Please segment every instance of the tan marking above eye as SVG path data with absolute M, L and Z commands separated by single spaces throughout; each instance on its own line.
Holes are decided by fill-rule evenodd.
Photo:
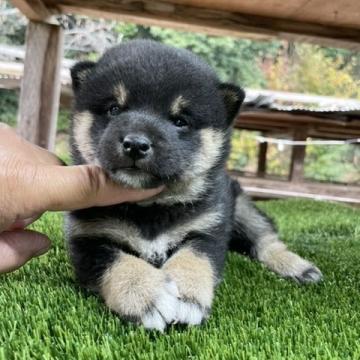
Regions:
M 128 93 L 123 83 L 119 83 L 115 88 L 114 91 L 114 95 L 118 102 L 120 106 L 125 106 L 128 98 Z
M 175 116 L 180 114 L 183 109 L 188 105 L 188 101 L 181 95 L 180 94 L 172 103 L 170 109 L 171 115 Z

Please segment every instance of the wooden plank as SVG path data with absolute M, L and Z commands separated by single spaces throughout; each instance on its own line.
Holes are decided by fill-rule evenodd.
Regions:
M 265 198 L 270 197 L 278 198 L 285 197 L 306 197 L 314 199 L 331 200 L 354 203 L 360 203 L 360 186 L 323 183 L 309 182 L 310 181 L 295 183 L 289 182 L 282 180 L 269 179 L 267 178 L 263 179 L 247 176 L 246 178 L 242 173 L 234 171 L 230 171 L 230 175 L 238 180 L 245 189 L 251 189 L 250 195 L 257 195 Z
M 318 131 L 315 129 L 311 130 L 309 130 L 309 137 L 314 138 L 324 139 L 339 140 L 347 140 L 360 137 L 360 135 L 352 134 L 340 134 L 335 131 L 333 132 L 325 131 L 327 130 Z
M 325 195 L 317 193 L 303 193 L 294 191 L 290 191 L 277 189 L 264 189 L 256 187 L 250 186 L 244 186 L 243 189 L 247 193 L 252 197 L 257 198 L 302 198 L 314 200 L 329 201 L 338 202 L 342 202 L 354 204 L 360 204 L 360 199 L 358 198 L 346 197 L 342 197 L 334 195 Z
M 360 8 L 358 0 L 335 0 L 330 1 L 318 0 L 305 1 L 304 4 L 289 16 L 299 21 L 305 19 L 312 22 L 320 22 L 324 24 L 337 24 L 348 27 L 359 27 Z
M 300 21 L 317 22 L 325 24 L 340 25 L 348 27 L 359 27 L 360 8 L 358 0 L 335 0 L 329 1 L 325 0 L 293 0 L 289 1 L 269 0 L 202 0 L 171 0 L 171 2 L 179 4 L 196 6 L 202 8 L 216 9 L 251 14 L 255 14 L 261 16 L 276 16 L 285 19 L 295 19 Z
M 325 138 L 340 139 L 345 139 L 360 138 L 360 129 L 352 128 L 348 128 L 344 129 L 340 127 L 331 126 L 325 127 L 310 126 L 308 132 L 309 130 L 309 137 L 322 137 L 322 133 Z M 268 122 L 258 121 L 237 121 L 235 124 L 235 128 L 240 129 L 244 129 L 256 131 L 278 131 L 286 133 L 286 132 L 292 135 L 292 128 L 299 126 L 295 123 Z
M 345 117 L 341 119 L 341 115 L 338 115 L 338 118 L 334 119 L 333 117 L 327 116 L 320 117 L 312 115 L 298 114 L 285 112 L 271 111 L 266 110 L 266 111 L 242 111 L 238 120 L 243 121 L 243 120 L 252 121 L 260 120 L 261 121 L 268 121 L 295 122 L 299 124 L 322 124 L 328 126 L 339 126 L 344 128 L 353 126 L 360 129 L 360 119 L 347 120 Z
M 288 131 L 295 127 L 308 126 L 309 136 L 317 136 L 324 132 L 324 137 L 328 137 L 332 134 L 332 139 L 347 139 L 360 137 L 360 119 L 345 120 L 330 118 L 322 118 L 313 116 L 299 115 L 282 112 L 242 112 L 235 122 L 235 127 L 244 129 L 265 131 L 273 129 L 276 130 Z
M 259 145 L 258 161 L 257 170 L 257 176 L 261 178 L 263 178 L 266 174 L 266 165 L 267 155 L 268 143 L 266 142 L 260 142 Z
M 44 4 L 42 0 L 12 0 L 13 5 L 19 9 L 27 18 L 34 21 L 38 21 L 45 22 L 51 24 L 58 24 L 57 20 L 53 16 L 53 10 L 51 10 Z
M 24 65 L 24 75 L 22 80 L 19 105 L 18 124 L 18 133 L 28 140 L 53 151 L 56 131 L 56 123 L 59 104 L 60 90 L 60 61 L 62 57 L 62 50 L 63 36 L 62 29 L 56 25 L 52 25 L 30 21 L 28 25 L 26 40 L 26 53 Z
M 292 147 L 291 163 L 290 165 L 289 180 L 293 182 L 302 182 L 304 175 L 304 163 L 306 150 L 306 146 L 301 145 Z M 298 128 L 294 130 L 294 134 L 293 139 L 297 141 L 302 141 L 306 140 L 307 136 L 307 127 L 303 128 Z
M 45 5 L 58 7 L 64 13 L 71 12 L 100 17 L 116 18 L 122 21 L 130 21 L 149 25 L 149 24 L 182 28 L 189 31 L 193 30 L 221 34 L 240 36 L 276 36 L 284 38 L 300 37 L 309 41 L 330 43 L 334 46 L 342 46 L 354 49 L 360 48 L 360 26 L 356 28 L 320 24 L 315 22 L 301 21 L 285 18 L 276 17 L 276 7 L 270 16 L 261 16 L 251 13 L 246 13 L 200 7 L 195 7 L 191 5 L 175 4 L 169 1 L 121 0 L 123 1 L 104 0 L 100 1 L 96 0 L 45 0 Z

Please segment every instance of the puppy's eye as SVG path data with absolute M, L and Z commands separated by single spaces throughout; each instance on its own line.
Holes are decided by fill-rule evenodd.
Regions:
M 117 105 L 113 105 L 111 106 L 110 106 L 108 111 L 109 115 L 114 116 L 119 115 L 121 111 L 120 107 Z
M 173 121 L 174 125 L 178 127 L 185 127 L 189 125 L 189 123 L 183 118 L 175 118 Z

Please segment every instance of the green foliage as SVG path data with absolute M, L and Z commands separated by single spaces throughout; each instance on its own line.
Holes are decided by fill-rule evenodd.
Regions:
M 122 34 L 124 39 L 145 38 L 153 39 L 166 44 L 190 50 L 201 57 L 211 65 L 215 69 L 222 80 L 238 83 L 242 86 L 253 87 L 264 87 L 266 84 L 264 76 L 260 66 L 261 59 L 265 56 L 275 56 L 280 43 L 276 41 L 268 42 L 257 42 L 249 40 L 231 38 L 229 37 L 215 37 L 202 34 L 178 31 L 156 27 L 150 27 L 136 26 L 132 24 L 122 24 L 116 29 Z
M 360 148 L 354 145 L 320 146 L 313 146 L 309 145 L 306 150 L 305 167 L 305 177 L 321 181 L 326 181 L 330 180 L 336 182 L 343 182 L 360 183 Z
M 67 133 L 69 132 L 70 124 L 70 112 L 68 109 L 60 108 L 58 115 L 57 126 L 57 131 L 60 132 Z
M 226 37 L 215 37 L 199 34 L 180 32 L 168 29 L 164 29 L 153 27 L 151 33 L 155 39 L 167 44 L 188 49 L 205 59 L 217 72 L 222 81 L 234 82 L 249 87 L 263 87 L 265 84 L 264 77 L 258 65 L 259 56 L 264 47 L 249 40 L 242 40 Z
M 346 62 L 340 51 L 336 55 L 332 52 L 327 52 L 318 46 L 306 44 L 296 44 L 294 52 L 292 56 L 283 55 L 273 60 L 266 70 L 266 77 L 270 88 L 276 90 L 281 90 L 322 95 L 333 96 L 344 98 L 360 98 L 360 81 L 359 77 L 354 77 L 353 72 L 353 64 L 350 62 Z
M 255 172 L 257 164 L 256 162 L 258 150 L 257 143 L 255 137 L 259 133 L 240 130 L 234 129 L 232 136 L 232 144 L 231 142 L 232 150 L 227 165 L 229 170 L 240 170 L 246 172 Z
M 11 126 L 16 126 L 17 116 L 18 100 L 18 96 L 16 92 L 12 90 L 0 89 L 0 122 L 3 122 Z
M 2 0 L 0 3 L 0 11 L 9 13 L 6 15 L 0 15 L 0 43 L 4 43 L 12 45 L 23 45 L 25 41 L 26 27 L 26 19 L 24 16 L 20 16 L 16 13 L 12 13 L 13 7 L 8 0 Z
M 3 122 L 11 126 L 15 126 L 16 124 L 18 104 L 18 93 L 13 90 L 0 89 L 0 122 Z M 58 114 L 58 119 L 57 128 L 58 132 L 63 132 L 67 133 L 69 129 L 70 110 L 61 108 Z
M 323 283 L 311 286 L 300 286 L 290 281 L 280 279 L 257 263 L 237 254 L 229 254 L 223 282 L 217 290 L 213 308 L 209 321 L 201 327 L 185 328 L 174 326 L 162 334 L 125 323 L 108 310 L 98 298 L 87 292 L 81 291 L 75 281 L 66 251 L 64 239 L 62 218 L 60 214 L 47 214 L 35 224 L 34 228 L 47 234 L 53 242 L 53 247 L 48 254 L 33 260 L 18 271 L 0 277 L 0 300 L 1 316 L 0 339 L 0 360 L 27 359 L 145 359 L 167 360 L 190 359 L 208 360 L 235 359 L 285 359 L 294 360 L 317 359 L 356 359 L 360 358 L 359 329 L 360 318 L 359 285 L 360 280 L 359 263 L 360 237 L 359 210 L 328 203 L 292 200 L 288 201 L 271 201 L 259 203 L 260 208 L 275 219 L 281 235 L 290 248 L 317 264 L 325 275 Z
M 139 30 L 140 26 L 130 23 L 119 23 L 115 29 L 115 31 L 116 31 L 122 35 L 123 39 L 129 40 L 132 39 L 140 37 Z
M 287 178 L 289 174 L 290 163 L 291 155 L 291 146 L 285 146 L 279 149 L 279 147 L 275 144 L 268 144 L 267 161 L 267 174 L 272 175 L 279 177 Z
M 230 170 L 238 170 L 238 171 L 254 173 L 257 171 L 257 165 L 259 148 L 259 144 L 255 137 L 259 135 L 259 132 L 253 131 L 239 130 L 235 129 L 232 136 L 232 149 L 229 160 L 227 165 Z M 273 144 L 268 144 L 267 157 L 267 174 L 283 177 L 288 176 L 288 171 L 290 163 L 290 148 L 286 147 L 281 151 Z
M 57 136 L 55 147 L 55 154 L 63 161 L 67 164 L 69 165 L 72 163 L 71 158 L 69 144 L 69 135 L 68 135 L 64 133 L 59 133 Z

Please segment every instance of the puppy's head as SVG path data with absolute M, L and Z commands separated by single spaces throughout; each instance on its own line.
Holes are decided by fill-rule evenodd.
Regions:
M 72 148 L 76 163 L 95 163 L 104 168 L 113 180 L 131 187 L 142 188 L 179 183 L 206 176 L 210 169 L 224 165 L 229 147 L 229 130 L 243 100 L 244 94 L 240 88 L 232 85 L 219 83 L 218 79 L 209 66 L 188 51 L 181 50 L 150 41 L 130 41 L 109 50 L 97 63 L 89 62 L 81 62 L 74 66 L 71 72 L 75 97 L 72 131 Z

